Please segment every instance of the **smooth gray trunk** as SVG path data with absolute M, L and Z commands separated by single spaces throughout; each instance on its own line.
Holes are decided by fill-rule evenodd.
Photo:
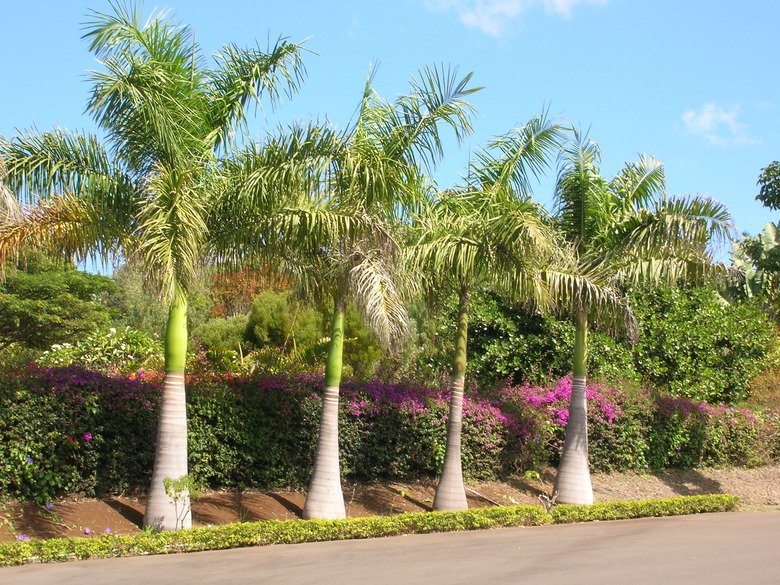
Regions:
M 316 459 L 313 473 L 302 516 L 306 519 L 318 518 L 331 519 L 344 519 L 346 515 L 341 483 L 339 456 L 338 423 L 339 399 L 339 387 L 328 386 L 325 390 L 320 424 Z
M 586 376 L 572 376 L 572 392 L 568 419 L 562 456 L 556 480 L 557 501 L 561 503 L 590 505 L 594 501 L 589 469 L 588 454 L 587 408 L 586 393 Z
M 453 380 L 447 427 L 447 440 L 444 463 L 433 505 L 435 511 L 455 511 L 466 510 L 468 507 L 462 473 L 461 449 L 462 417 L 464 389 L 464 380 L 461 376 Z
M 187 476 L 187 430 L 185 384 L 184 373 L 168 372 L 165 377 L 157 439 L 155 460 L 148 500 L 144 517 L 144 526 L 150 526 L 158 530 L 166 531 L 191 528 L 190 495 L 185 491 L 176 499 L 166 493 L 164 482 L 166 478 L 175 480 Z

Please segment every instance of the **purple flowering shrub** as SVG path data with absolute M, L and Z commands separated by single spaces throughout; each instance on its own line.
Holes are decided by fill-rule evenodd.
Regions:
M 658 468 L 670 467 L 689 468 L 701 466 L 739 466 L 752 467 L 765 464 L 780 458 L 780 450 L 778 414 L 770 411 L 756 411 L 725 405 L 709 405 L 705 403 L 676 397 L 660 397 L 655 400 L 654 418 L 649 437 L 649 460 L 651 467 Z
M 150 475 L 150 466 L 153 456 L 159 387 L 157 383 L 112 376 L 71 365 L 63 368 L 41 368 L 33 366 L 26 372 L 4 372 L 0 381 L 0 478 L 0 493 L 14 498 L 47 502 L 54 496 L 64 493 L 79 493 L 91 495 L 135 487 Z
M 72 367 L 0 373 L 0 496 L 42 502 L 71 491 L 91 495 L 148 487 L 153 461 L 161 377 L 140 372 L 126 378 Z M 252 377 L 200 373 L 187 379 L 190 472 L 203 486 L 253 488 L 304 487 L 309 483 L 316 449 L 323 385 L 322 374 L 305 373 L 256 375 Z M 587 385 L 591 470 L 604 471 L 675 467 L 761 465 L 780 458 L 780 423 L 777 413 L 708 405 L 684 399 L 652 396 L 648 391 Z M 353 479 L 414 478 L 440 473 L 446 441 L 448 391 L 407 383 L 345 381 L 342 385 L 340 407 L 340 444 L 343 476 Z M 571 392 L 571 379 L 567 377 L 547 386 L 505 386 L 489 391 L 471 390 L 464 400 L 462 448 L 464 476 L 476 479 L 492 479 L 513 473 L 539 469 L 559 461 Z
M 495 400 L 504 412 L 514 414 L 518 426 L 517 436 L 522 445 L 514 465 L 517 471 L 540 469 L 547 465 L 558 465 L 563 444 L 571 394 L 571 377 L 567 376 L 548 386 L 523 385 L 497 388 Z M 637 404 L 638 396 L 596 383 L 588 383 L 586 390 L 588 410 L 590 464 L 593 471 L 606 471 L 635 469 L 644 466 L 643 452 L 646 446 L 643 437 L 645 426 L 642 414 L 645 410 Z
M 347 428 L 356 430 L 354 440 L 342 440 L 355 454 L 354 465 L 348 470 L 357 477 L 416 477 L 440 473 L 446 442 L 446 422 L 449 399 L 449 392 L 413 384 L 369 382 L 349 382 L 343 385 L 342 393 L 345 412 L 342 416 Z M 482 397 L 465 396 L 463 405 L 462 446 L 463 475 L 477 479 L 490 479 L 501 475 L 507 453 L 516 442 L 512 440 L 515 420 Z
M 228 381 L 200 381 L 191 385 L 189 405 L 190 434 L 189 438 L 191 474 L 207 485 L 269 488 L 284 486 L 306 486 L 311 475 L 319 426 L 323 380 L 319 374 L 295 374 L 233 379 Z M 398 477 L 408 478 L 432 475 L 440 470 L 446 438 L 447 394 L 438 390 L 414 385 L 348 381 L 342 384 L 340 406 L 340 456 L 343 476 L 355 479 Z M 476 478 L 495 478 L 504 467 L 503 456 L 512 446 L 509 418 L 485 400 L 467 398 L 464 403 L 463 448 L 464 474 Z
M 780 426 L 777 413 L 769 412 L 754 413 L 748 410 L 723 405 L 715 406 L 680 398 L 654 395 L 643 389 L 617 389 L 589 382 L 586 392 L 588 404 L 589 456 L 591 471 L 602 472 L 706 466 L 753 466 L 767 464 L 780 458 Z M 540 468 L 547 464 L 558 465 L 563 442 L 571 392 L 571 377 L 566 377 L 549 386 L 520 386 L 499 388 L 496 392 L 496 401 L 504 413 L 513 413 L 519 426 L 518 438 L 526 444 L 514 466 L 519 470 Z

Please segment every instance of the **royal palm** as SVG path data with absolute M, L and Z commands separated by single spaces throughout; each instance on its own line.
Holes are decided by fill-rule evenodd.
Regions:
M 576 131 L 573 138 L 562 151 L 555 193 L 557 208 L 554 220 L 556 227 L 569 244 L 571 252 L 570 263 L 572 272 L 589 273 L 599 285 L 618 290 L 630 285 L 664 282 L 673 284 L 717 273 L 721 267 L 713 262 L 711 242 L 728 238 L 732 230 L 730 217 L 723 205 L 715 201 L 698 197 L 667 197 L 664 191 L 664 168 L 655 158 L 643 156 L 636 162 L 629 163 L 609 182 L 600 176 L 598 146 Z M 612 309 L 597 306 L 596 299 L 586 291 L 573 290 L 569 300 L 569 310 L 575 325 L 572 393 L 564 446 L 556 483 L 559 503 L 592 504 L 593 498 L 588 465 L 586 384 L 588 327 L 592 321 L 599 321 L 631 330 L 633 317 L 625 305 L 616 304 Z
M 489 286 L 519 302 L 539 308 L 549 302 L 541 273 L 555 249 L 553 238 L 543 219 L 542 208 L 531 199 L 531 179 L 543 172 L 562 138 L 562 129 L 542 116 L 511 132 L 492 141 L 486 149 L 478 151 L 462 187 L 440 193 L 416 215 L 412 233 L 413 241 L 407 252 L 412 270 L 419 272 L 421 281 L 431 290 L 450 290 L 458 296 L 458 313 L 444 464 L 434 502 L 435 510 L 461 510 L 467 508 L 461 461 L 461 428 L 467 356 L 467 340 L 470 295 L 477 286 Z
M 239 257 L 271 250 L 285 261 L 300 291 L 331 307 L 332 314 L 323 403 L 314 469 L 304 509 L 305 518 L 340 518 L 346 516 L 339 467 L 338 416 L 345 315 L 348 303 L 353 302 L 382 343 L 389 347 L 406 330 L 406 313 L 397 288 L 399 247 L 393 234 L 395 227 L 419 198 L 427 181 L 424 171 L 431 168 L 442 154 L 441 126 L 451 128 L 457 139 L 469 132 L 472 107 L 464 100 L 477 89 L 469 87 L 470 75 L 459 78 L 454 70 L 437 67 L 422 70 L 407 94 L 391 103 L 374 93 L 369 75 L 355 121 L 342 131 L 310 125 L 285 131 L 239 157 L 246 162 L 236 169 L 239 178 L 231 189 L 238 194 L 230 203 L 239 221 L 219 235 L 224 249 L 232 246 Z M 258 209 L 266 209 L 266 202 L 273 200 L 278 204 L 270 222 L 259 221 Z
M 4 223 L 0 237 L 0 255 L 34 244 L 48 245 L 63 253 L 82 257 L 117 253 L 142 264 L 169 310 L 165 339 L 165 375 L 154 468 L 144 524 L 163 530 L 187 527 L 191 524 L 187 491 L 174 503 L 163 487 L 164 480 L 187 476 L 187 441 L 184 374 L 187 345 L 187 292 L 209 240 L 208 219 L 215 198 L 211 188 L 218 158 L 225 155 L 234 135 L 242 136 L 246 121 L 244 106 L 264 98 L 276 103 L 282 92 L 294 92 L 302 72 L 298 46 L 281 41 L 267 51 L 224 46 L 209 69 L 190 28 L 175 24 L 166 12 L 154 14 L 143 24 L 139 9 L 117 3 L 114 14 L 94 13 L 84 35 L 103 70 L 91 73 L 92 91 L 87 107 L 105 137 L 105 145 L 94 136 L 59 130 L 42 134 L 31 132 L 2 143 L 2 156 L 8 169 L 7 184 L 28 207 L 23 217 Z

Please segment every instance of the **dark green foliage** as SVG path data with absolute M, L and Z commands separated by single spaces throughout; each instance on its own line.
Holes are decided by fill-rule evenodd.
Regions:
M 588 427 L 589 439 L 589 458 L 593 472 L 612 472 L 632 470 L 641 470 L 649 466 L 647 459 L 648 447 L 648 432 L 651 427 L 649 413 L 653 412 L 653 403 L 639 392 L 620 401 L 621 414 L 610 422 L 600 417 L 592 417 Z
M 327 520 L 279 521 L 240 523 L 171 532 L 125 536 L 106 535 L 99 538 L 57 539 L 0 543 L 0 566 L 22 565 L 33 559 L 37 562 L 60 562 L 69 560 L 228 549 L 242 547 L 358 539 L 405 535 L 526 526 L 664 516 L 736 510 L 740 499 L 729 495 L 706 495 L 642 501 L 602 503 L 589 506 L 558 505 L 549 513 L 539 506 L 521 506 L 474 509 L 458 512 L 435 512 Z
M 762 170 L 758 182 L 760 189 L 756 199 L 762 202 L 762 204 L 772 210 L 780 210 L 780 162 L 774 161 Z
M 0 349 L 12 343 L 28 348 L 45 349 L 53 344 L 72 341 L 84 334 L 108 327 L 115 313 L 101 304 L 107 297 L 116 292 L 117 288 L 110 278 L 86 273 L 78 270 L 71 264 L 57 264 L 44 258 L 32 258 L 17 267 L 6 265 L 6 280 L 0 284 Z
M 637 370 L 651 387 L 674 395 L 702 401 L 734 403 L 747 397 L 751 380 L 776 361 L 778 346 L 777 334 L 768 318 L 757 308 L 749 304 L 727 304 L 711 289 L 659 289 L 638 291 L 633 295 L 635 312 L 639 321 L 639 341 L 634 350 Z
M 253 303 L 247 324 L 246 339 L 258 347 L 286 348 L 291 351 L 295 351 L 299 347 L 305 347 L 323 338 L 324 322 L 322 314 L 314 309 L 293 301 L 290 297 L 291 293 L 287 291 L 280 292 L 266 291 L 259 294 Z
M 271 376 L 231 383 L 202 382 L 191 386 L 188 416 L 190 421 L 190 470 L 195 479 L 209 486 L 232 486 L 265 488 L 306 485 L 312 471 L 321 407 L 321 376 L 303 374 L 295 376 Z M 343 384 L 339 425 L 341 465 L 344 476 L 355 479 L 430 477 L 440 470 L 446 427 L 447 397 L 438 391 L 405 385 L 347 382 Z M 493 479 L 502 474 L 515 448 L 510 442 L 510 432 L 500 411 L 485 402 L 469 402 L 465 406 L 463 461 L 465 476 L 477 479 Z
M 247 326 L 250 318 L 244 314 L 231 317 L 223 318 L 211 318 L 196 329 L 194 336 L 203 348 L 207 350 L 226 350 L 246 353 L 251 346 L 246 339 Z
M 296 377 L 288 376 L 274 376 L 264 379 L 227 384 L 216 382 L 204 382 L 191 385 L 188 408 L 190 473 L 204 485 L 273 488 L 306 485 L 312 471 L 319 419 L 321 378 L 302 374 Z
M 502 300 L 498 295 L 483 290 L 472 293 L 469 323 L 469 342 L 467 379 L 480 387 L 489 387 L 501 382 L 543 384 L 562 377 L 571 371 L 574 340 L 574 327 L 572 323 L 530 313 L 521 307 L 514 307 Z M 597 331 L 589 335 L 589 376 L 614 383 L 627 380 L 635 381 L 639 378 L 634 370 L 630 348 Z M 434 344 L 418 348 L 418 359 L 430 370 L 449 371 L 452 354 L 451 340 L 455 337 L 456 304 L 454 297 L 447 300 L 441 311 L 442 315 L 427 326 L 435 331 Z
M 119 491 L 146 484 L 151 469 L 157 414 L 155 408 L 159 395 L 159 386 L 139 380 L 130 380 L 72 367 L 41 370 L 35 369 L 22 375 L 3 374 L 0 384 L 0 494 L 44 504 L 57 495 L 68 493 L 94 494 Z

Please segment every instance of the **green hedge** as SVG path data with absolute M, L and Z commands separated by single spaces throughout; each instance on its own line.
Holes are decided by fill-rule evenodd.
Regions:
M 159 377 L 139 375 L 127 379 L 71 367 L 0 374 L 0 497 L 47 503 L 60 494 L 79 493 L 90 496 L 148 487 L 152 467 L 160 385 Z M 321 376 L 300 374 L 242 379 L 188 379 L 189 454 L 191 475 L 202 486 L 269 489 L 307 486 L 312 469 L 321 409 Z M 780 422 L 777 414 L 696 403 L 680 398 L 653 398 L 642 392 L 627 393 L 597 385 L 589 385 L 590 464 L 593 471 L 615 471 L 708 466 L 757 466 L 780 458 Z M 410 385 L 367 382 L 344 382 L 340 414 L 341 459 L 343 476 L 354 480 L 430 478 L 440 472 L 445 443 L 447 395 L 439 390 Z M 463 473 L 470 479 L 489 480 L 558 463 L 571 385 L 567 378 L 550 387 L 508 387 L 487 396 L 467 397 L 464 403 L 463 444 Z
M 226 549 L 240 547 L 370 538 L 438 532 L 464 531 L 515 526 L 535 526 L 549 524 L 729 511 L 738 505 L 738 497 L 726 495 L 709 495 L 644 501 L 603 503 L 590 506 L 558 505 L 549 514 L 539 506 L 522 506 L 475 509 L 459 512 L 434 512 L 378 516 L 340 520 L 273 521 L 233 524 L 179 531 L 129 536 L 106 535 L 94 538 L 35 540 L 0 543 L 0 566 L 15 565 L 36 562 L 54 562 L 82 559 Z

